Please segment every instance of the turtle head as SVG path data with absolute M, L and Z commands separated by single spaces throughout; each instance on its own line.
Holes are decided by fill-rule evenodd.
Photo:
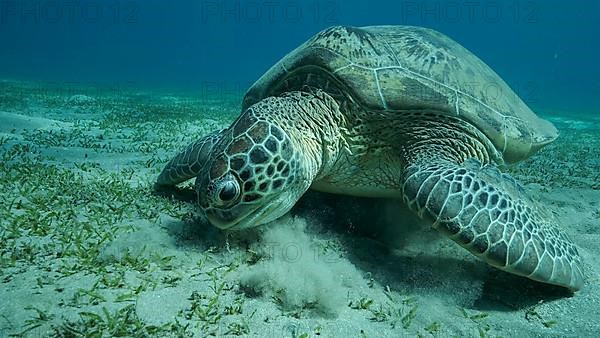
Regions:
M 260 225 L 275 220 L 289 211 L 310 185 L 310 180 L 302 175 L 303 170 L 300 164 L 300 157 L 290 138 L 281 127 L 264 119 L 256 118 L 251 109 L 247 109 L 224 134 L 214 149 L 212 159 L 208 164 L 203 175 L 198 177 L 196 190 L 197 189 L 200 205 L 210 222 L 221 229 L 239 230 Z

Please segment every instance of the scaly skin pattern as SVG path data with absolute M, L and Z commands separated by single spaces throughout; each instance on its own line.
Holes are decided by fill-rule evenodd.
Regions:
M 174 185 L 196 176 L 196 188 L 200 205 L 211 222 L 220 228 L 234 230 L 255 226 L 276 219 L 287 212 L 322 173 L 328 170 L 332 160 L 339 157 L 341 136 L 339 126 L 345 122 L 336 102 L 320 90 L 312 93 L 294 92 L 278 97 L 273 97 L 257 103 L 248 109 L 227 129 L 205 136 L 185 149 L 167 164 L 156 183 L 157 189 Z
M 474 55 L 451 39 L 430 29 L 403 26 L 339 27 L 324 30 L 290 53 L 268 71 L 248 90 L 242 104 L 242 114 L 229 128 L 206 136 L 190 146 L 168 163 L 155 184 L 159 188 L 170 187 L 195 176 L 199 204 L 212 224 L 222 229 L 237 230 L 267 223 L 285 214 L 309 188 L 327 192 L 360 196 L 393 198 L 403 201 L 420 217 L 431 222 L 432 226 L 489 264 L 505 271 L 543 282 L 578 290 L 584 285 L 582 264 L 575 246 L 550 215 L 546 215 L 513 178 L 499 172 L 495 165 L 523 160 L 559 136 L 552 123 L 537 117 L 497 74 Z M 494 84 L 502 93 L 497 98 L 487 94 L 485 84 Z
M 442 159 L 424 158 L 412 164 L 404 171 L 403 201 L 422 218 L 431 221 L 434 227 L 468 250 L 488 263 L 500 269 L 536 280 L 567 287 L 573 290 L 579 290 L 583 285 L 583 274 L 582 265 L 576 248 L 567 236 L 556 225 L 551 217 L 543 214 L 537 204 L 527 197 L 524 191 L 515 180 L 505 174 L 501 174 L 493 165 L 482 165 L 478 160 L 471 159 L 462 164 Z
M 155 186 L 156 189 L 160 189 L 163 187 L 168 187 L 182 182 L 195 177 L 202 171 L 204 165 L 209 159 L 212 154 L 213 147 L 218 141 L 223 130 L 219 130 L 204 137 L 191 144 L 183 151 L 171 160 L 167 164 L 157 179 Z
M 434 227 L 488 263 L 500 269 L 536 280 L 578 290 L 583 284 L 583 273 L 577 250 L 567 236 L 541 211 L 514 179 L 498 171 L 490 162 L 497 154 L 490 153 L 491 146 L 484 136 L 466 122 L 448 117 L 408 114 L 404 116 L 396 114 L 387 117 L 396 133 L 382 132 L 378 123 L 365 123 L 357 128 L 355 119 L 341 116 L 337 103 L 322 92 L 311 93 L 295 92 L 279 97 L 271 97 L 252 106 L 228 129 L 208 136 L 193 144 L 169 163 L 159 178 L 161 184 L 172 185 L 196 175 L 199 203 L 211 221 L 222 228 L 235 230 L 259 225 L 274 220 L 287 212 L 309 187 L 319 190 L 365 196 L 398 196 L 422 218 L 431 221 Z

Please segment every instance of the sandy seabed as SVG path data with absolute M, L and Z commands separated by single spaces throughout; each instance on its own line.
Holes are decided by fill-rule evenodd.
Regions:
M 449 240 L 413 219 L 396 201 L 308 193 L 288 215 L 269 225 L 236 233 L 221 232 L 210 225 L 189 200 L 185 187 L 177 197 L 156 196 L 151 189 L 154 179 L 171 156 L 196 138 L 228 125 L 238 113 L 237 100 L 203 101 L 176 95 L 139 94 L 126 97 L 44 96 L 16 83 L 0 94 L 0 301 L 0 336 L 60 337 L 105 336 L 383 337 L 596 337 L 600 335 L 600 116 L 564 113 L 544 116 L 558 127 L 562 136 L 529 160 L 506 169 L 527 187 L 531 194 L 553 212 L 578 247 L 585 263 L 586 286 L 574 294 L 491 268 Z

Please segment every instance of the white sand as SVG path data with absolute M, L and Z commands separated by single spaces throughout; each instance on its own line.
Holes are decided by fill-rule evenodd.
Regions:
M 503 273 L 486 265 L 447 239 L 426 227 L 421 227 L 394 208 L 395 202 L 379 203 L 345 199 L 341 209 L 315 202 L 265 227 L 228 235 L 213 228 L 187 204 L 158 199 L 158 203 L 171 204 L 189 216 L 173 217 L 161 212 L 157 220 L 127 218 L 118 225 L 131 227 L 99 248 L 98 261 L 105 265 L 105 271 L 96 273 L 86 270 L 65 276 L 57 271 L 63 260 L 46 256 L 44 264 L 21 261 L 0 271 L 0 336 L 22 332 L 37 314 L 30 306 L 43 310 L 52 317 L 26 333 L 30 336 L 47 336 L 56 328 L 65 327 L 67 321 L 77 322 L 85 310 L 101 314 L 103 306 L 110 314 L 133 303 L 135 313 L 144 325 L 188 324 L 187 332 L 199 336 L 211 333 L 221 336 L 238 334 L 254 337 L 372 337 L 429 336 L 577 337 L 594 337 L 600 335 L 600 288 L 600 191 L 582 187 L 551 187 L 530 183 L 527 188 L 553 211 L 579 248 L 585 262 L 586 286 L 572 296 L 562 290 Z M 111 173 L 132 169 L 131 185 L 149 186 L 163 163 L 153 163 L 149 168 L 139 163 L 151 155 L 134 152 L 114 153 L 74 146 L 42 146 L 42 154 L 54 157 L 53 162 L 70 169 L 77 162 L 96 162 Z M 13 112 L 1 112 L 0 132 L 15 137 L 1 146 L 6 148 L 23 141 L 22 132 L 50 127 L 54 130 L 74 128 L 72 123 L 28 116 Z M 344 228 L 344 210 L 362 207 L 376 215 L 386 210 L 379 224 L 355 224 L 356 230 Z M 104 275 L 113 278 L 129 256 L 148 259 L 147 271 L 125 271 L 122 284 L 107 286 L 99 282 Z M 87 294 L 74 301 L 79 290 L 92 290 L 103 297 L 95 302 Z M 589 131 L 595 124 L 577 123 L 575 129 Z M 170 257 L 171 266 L 162 266 L 155 257 Z M 556 149 L 539 155 L 553 159 Z M 598 130 L 592 130 L 596 145 L 600 144 Z M 375 239 L 365 237 L 364 232 L 379 233 Z M 54 226 L 70 229 L 58 219 Z M 122 301 L 117 297 L 129 292 L 133 294 Z M 98 135 L 96 126 L 84 133 Z M 9 245 L 2 247 L 4 257 L 8 256 Z M 339 221 L 336 226 L 326 223 L 333 218 Z M 590 154 L 599 163 L 597 150 Z M 190 315 L 194 301 L 198 310 Z M 409 224 L 395 224 L 402 218 Z M 114 144 L 128 142 L 119 138 Z M 35 235 L 28 240 L 40 241 Z M 111 334 L 104 328 L 104 336 Z

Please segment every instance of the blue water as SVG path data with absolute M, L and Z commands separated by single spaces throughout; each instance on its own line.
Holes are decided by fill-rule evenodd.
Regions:
M 233 337 L 233 333 L 254 337 L 410 337 L 415 336 L 600 337 L 599 247 L 600 221 L 600 101 L 600 1 L 457 0 L 453 1 L 266 0 L 248 1 L 226 0 L 0 0 L 0 201 L 0 286 L 0 336 L 54 337 L 61 336 L 166 336 L 166 332 Z M 506 169 L 525 186 L 548 214 L 554 214 L 580 251 L 586 276 L 583 290 L 568 296 L 547 286 L 486 267 L 435 234 L 398 209 L 398 201 L 313 194 L 301 199 L 291 218 L 282 218 L 275 227 L 234 234 L 212 227 L 195 204 L 198 194 L 185 188 L 167 199 L 149 193 L 163 167 L 186 143 L 226 125 L 236 113 L 245 90 L 279 59 L 321 30 L 334 25 L 413 25 L 430 27 L 455 39 L 494 69 L 534 111 L 541 113 L 559 128 L 561 137 L 528 161 Z M 136 95 L 134 100 L 95 100 L 87 96 L 106 94 Z M 369 159 L 353 134 L 348 148 L 361 150 L 349 163 Z M 382 151 L 382 173 L 393 176 L 389 160 Z M 228 177 L 243 177 L 232 171 L 209 184 L 218 187 Z M 222 155 L 212 153 L 211 169 L 222 167 Z M 258 122 L 248 133 L 254 141 L 262 128 Z M 214 101 L 185 100 L 190 93 Z M 366 154 L 378 154 L 377 146 L 365 150 Z M 485 179 L 496 171 L 479 170 Z M 500 185 L 513 193 L 513 183 Z M 270 207 L 284 199 L 268 199 Z M 502 251 L 498 242 L 492 255 Z
M 336 24 L 353 25 L 407 24 L 431 27 L 450 36 L 475 53 L 497 72 L 536 110 L 549 112 L 562 111 L 594 112 L 598 105 L 597 95 L 600 91 L 600 50 L 597 36 L 600 31 L 600 5 L 595 1 L 482 1 L 466 2 L 420 1 L 394 1 L 372 4 L 362 1 L 185 1 L 172 2 L 153 0 L 131 1 L 18 1 L 0 0 L 0 79 L 27 80 L 86 83 L 104 83 L 118 86 L 133 83 L 138 87 L 173 88 L 185 90 L 207 90 L 242 91 L 282 56 L 323 28 Z

